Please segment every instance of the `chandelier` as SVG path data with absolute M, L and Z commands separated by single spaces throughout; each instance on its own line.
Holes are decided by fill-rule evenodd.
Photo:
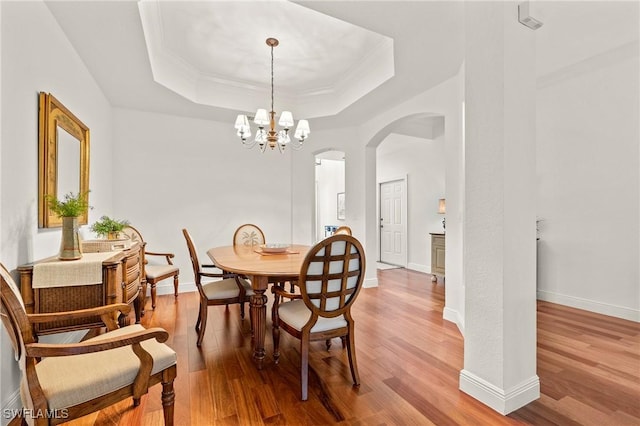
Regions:
M 277 146 L 281 153 L 288 145 L 297 150 L 302 148 L 303 143 L 310 134 L 310 128 L 307 120 L 299 120 L 294 134 L 295 142 L 290 139 L 289 131 L 294 125 L 293 114 L 289 111 L 283 111 L 281 115 L 278 123 L 283 129 L 276 131 L 275 126 L 274 95 L 273 51 L 274 47 L 278 46 L 279 42 L 276 38 L 267 38 L 266 43 L 271 49 L 271 109 L 269 113 L 264 109 L 258 109 L 253 120 L 258 127 L 254 140 L 249 140 L 251 136 L 251 129 L 249 123 L 249 117 L 243 114 L 239 114 L 236 119 L 235 126 L 238 136 L 245 147 L 251 148 L 257 144 L 263 153 L 268 145 L 272 150 Z M 264 127 L 268 125 L 269 131 Z

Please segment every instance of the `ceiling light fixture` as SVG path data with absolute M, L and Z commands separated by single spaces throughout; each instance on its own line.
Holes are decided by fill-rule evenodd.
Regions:
M 284 128 L 276 132 L 275 125 L 274 94 L 273 51 L 274 47 L 278 46 L 279 42 L 276 38 L 267 38 L 266 43 L 271 49 L 271 109 L 269 113 L 264 109 L 258 109 L 254 118 L 254 123 L 258 125 L 258 129 L 255 137 L 253 141 L 248 140 L 251 136 L 251 129 L 249 123 L 249 118 L 243 114 L 239 114 L 236 119 L 235 127 L 244 147 L 251 148 L 257 144 L 263 153 L 268 145 L 272 150 L 277 146 L 282 153 L 288 145 L 295 149 L 300 149 L 310 133 L 309 125 L 307 120 L 299 120 L 294 136 L 297 141 L 291 141 L 289 134 L 289 129 L 294 126 L 293 114 L 289 111 L 283 111 L 280 117 L 278 124 Z M 269 125 L 269 130 L 264 129 L 266 125 Z

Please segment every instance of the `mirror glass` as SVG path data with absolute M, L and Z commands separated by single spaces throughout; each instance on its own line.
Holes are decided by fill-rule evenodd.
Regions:
M 57 174 L 57 182 L 56 193 L 62 196 L 70 192 L 77 193 L 80 191 L 80 141 L 73 136 L 61 127 L 56 126 L 57 136 L 57 151 L 58 162 L 56 170 Z
M 39 227 L 44 228 L 58 227 L 62 226 L 62 219 L 49 210 L 47 201 L 49 197 L 55 197 L 60 200 L 67 194 L 71 192 L 75 194 L 89 194 L 89 129 L 79 119 L 51 94 L 41 92 L 39 98 Z M 78 218 L 78 224 L 87 224 L 89 211 L 85 210 Z

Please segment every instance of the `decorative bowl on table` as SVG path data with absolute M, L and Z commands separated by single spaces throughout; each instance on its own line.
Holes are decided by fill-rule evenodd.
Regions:
M 279 243 L 268 243 L 260 246 L 262 252 L 267 253 L 284 253 L 288 250 L 290 246 L 289 244 Z

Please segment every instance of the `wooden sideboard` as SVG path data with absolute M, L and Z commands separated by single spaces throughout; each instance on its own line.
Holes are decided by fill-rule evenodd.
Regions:
M 21 293 L 27 313 L 43 313 L 76 310 L 116 303 L 134 304 L 136 322 L 140 321 L 143 299 L 141 291 L 143 286 L 144 268 L 143 257 L 144 245 L 136 241 L 127 249 L 104 253 L 101 268 L 101 279 L 94 283 L 79 285 L 73 282 L 67 282 L 60 286 L 34 287 L 34 268 L 37 264 L 47 262 L 57 262 L 61 268 L 74 267 L 73 263 L 78 261 L 60 261 L 50 258 L 19 266 L 18 270 L 20 275 Z M 90 318 L 78 320 L 68 320 L 39 324 L 35 325 L 37 334 L 46 334 L 105 326 L 98 316 Z M 128 324 L 128 317 L 121 315 L 119 322 L 123 325 Z
M 445 233 L 430 233 L 431 237 L 431 267 L 432 281 L 437 283 L 437 275 L 441 276 L 444 280 L 445 272 Z

